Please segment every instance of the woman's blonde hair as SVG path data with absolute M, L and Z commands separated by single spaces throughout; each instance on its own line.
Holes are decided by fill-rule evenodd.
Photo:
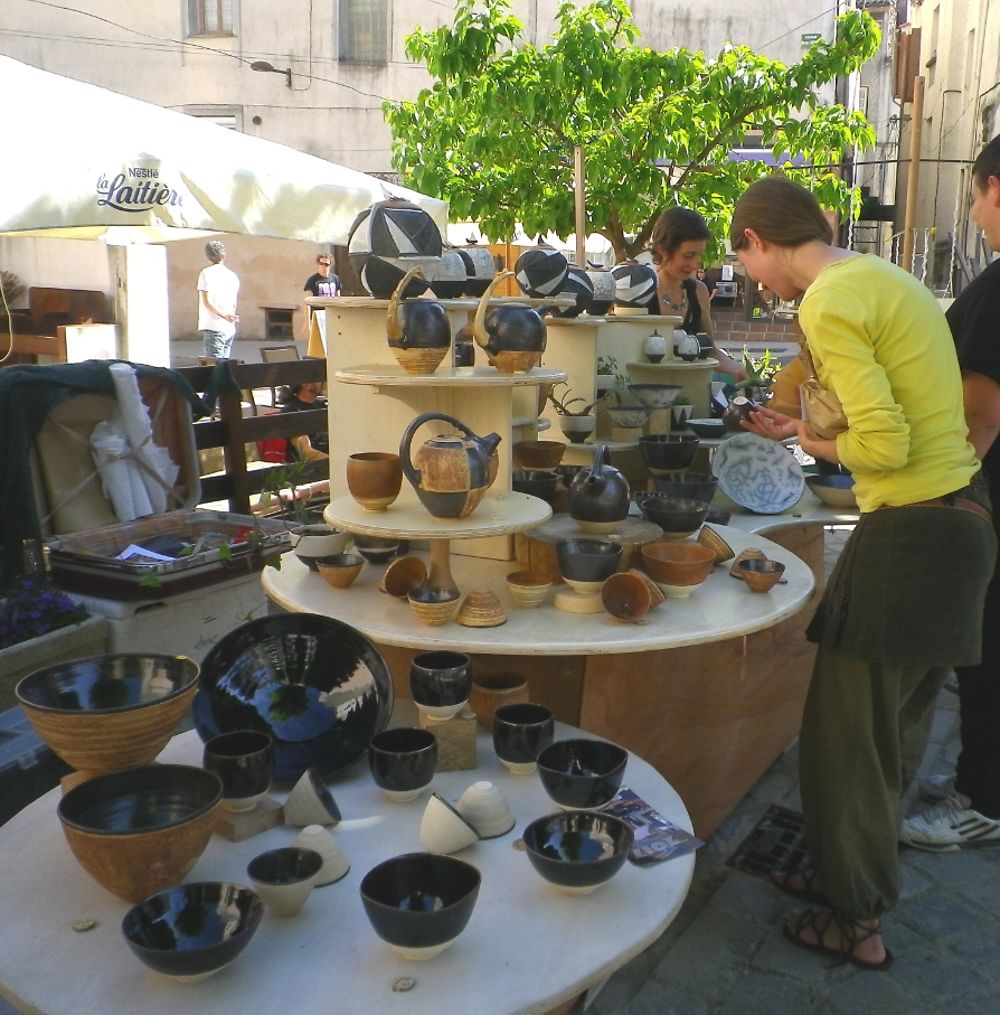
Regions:
M 730 231 L 730 245 L 735 252 L 743 249 L 747 243 L 745 232 L 747 228 L 753 229 L 765 241 L 781 247 L 795 247 L 814 240 L 833 244 L 833 229 L 814 196 L 806 189 L 783 176 L 773 176 L 756 181 L 744 193 L 735 206 Z

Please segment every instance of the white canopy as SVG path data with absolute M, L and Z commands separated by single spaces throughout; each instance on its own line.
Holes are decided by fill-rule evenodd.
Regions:
M 447 227 L 447 204 L 296 150 L 0 56 L 0 94 L 5 95 L 4 134 L 9 139 L 27 139 L 19 153 L 8 145 L 4 156 L 0 192 L 0 234 L 76 238 L 104 237 L 109 243 L 155 242 L 212 232 L 234 233 L 344 244 L 355 215 L 375 202 L 393 196 L 407 197 L 429 212 L 444 234 Z

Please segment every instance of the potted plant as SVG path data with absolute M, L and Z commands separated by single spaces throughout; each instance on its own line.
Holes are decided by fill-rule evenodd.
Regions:
M 558 416 L 559 425 L 565 437 L 572 443 L 583 443 L 594 432 L 596 425 L 595 407 L 603 400 L 604 396 L 600 395 L 588 404 L 582 397 L 569 397 L 572 393 L 565 381 L 554 386 L 548 397 Z M 565 392 L 558 394 L 556 389 L 565 387 Z
M 607 390 L 615 386 L 618 375 L 618 364 L 616 358 L 611 355 L 598 355 L 596 365 L 596 388 L 599 392 Z
M 742 354 L 742 362 L 747 375 L 746 379 L 738 382 L 735 386 L 741 394 L 758 404 L 763 404 L 770 396 L 770 386 L 782 365 L 767 347 L 759 357 L 754 357 L 745 345 Z
M 671 407 L 671 430 L 678 431 L 686 429 L 687 420 L 692 417 L 694 406 L 689 397 L 683 391 L 674 401 Z
M 311 557 L 321 557 L 342 552 L 346 541 L 346 535 L 323 520 L 321 507 L 311 503 L 309 483 L 310 463 L 300 456 L 284 466 L 268 470 L 261 491 L 259 505 L 265 512 L 277 501 L 278 516 L 285 520 L 291 537 L 291 547 L 299 554 Z

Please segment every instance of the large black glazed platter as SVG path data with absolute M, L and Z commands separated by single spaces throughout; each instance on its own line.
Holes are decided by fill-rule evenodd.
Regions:
M 393 705 L 393 685 L 388 665 L 373 644 L 356 629 L 339 621 L 313 614 L 287 614 L 256 619 L 230 632 L 211 649 L 202 664 L 199 689 L 193 704 L 194 725 L 203 740 L 233 730 L 257 730 L 270 733 L 274 740 L 274 779 L 283 783 L 295 782 L 308 767 L 325 777 L 341 771 L 366 755 L 371 736 L 387 727 Z

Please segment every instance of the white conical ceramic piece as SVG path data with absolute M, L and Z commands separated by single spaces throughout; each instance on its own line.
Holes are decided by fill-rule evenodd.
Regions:
M 320 825 L 334 827 L 341 821 L 341 815 L 333 796 L 320 777 L 313 769 L 307 769 L 290 792 L 284 806 L 285 822 L 290 825 L 304 827 L 311 825 Z
M 337 882 L 348 873 L 351 866 L 332 833 L 320 825 L 308 825 L 296 837 L 293 843 L 296 847 L 312 849 L 322 856 L 323 863 L 316 881 L 317 887 Z
M 507 834 L 514 826 L 515 820 L 512 812 L 502 792 L 493 784 L 487 781 L 481 781 L 473 784 L 465 790 L 457 802 L 456 809 L 476 830 L 480 837 L 486 839 L 497 837 Z
M 437 794 L 432 794 L 426 806 L 421 820 L 420 833 L 421 842 L 428 851 L 435 853 L 450 854 L 461 850 L 476 842 L 479 837 L 477 830 L 453 807 Z

